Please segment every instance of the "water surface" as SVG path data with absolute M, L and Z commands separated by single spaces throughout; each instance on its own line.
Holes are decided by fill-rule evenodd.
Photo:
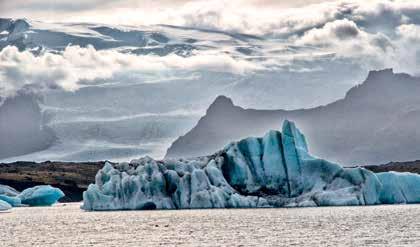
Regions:
M 72 203 L 39 208 L 15 208 L 9 213 L 0 213 L 0 246 L 191 246 L 349 246 L 420 246 L 420 205 L 375 206 L 363 207 L 336 207 L 285 209 L 229 209 L 153 211 L 85 212 L 79 209 L 80 203 Z

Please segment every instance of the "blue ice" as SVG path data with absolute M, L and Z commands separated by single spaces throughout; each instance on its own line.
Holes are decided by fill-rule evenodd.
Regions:
M 305 137 L 292 121 L 284 121 L 282 132 L 271 130 L 263 137 L 251 137 L 229 144 L 215 154 L 197 158 L 159 161 L 146 157 L 126 163 L 115 164 L 107 163 L 96 175 L 95 183 L 90 185 L 83 195 L 83 210 L 120 210 L 210 208 L 296 207 L 321 206 L 345 206 L 368 205 L 391 203 L 420 203 L 420 175 L 408 173 L 381 173 L 377 174 L 362 168 L 344 168 L 337 164 L 312 156 L 309 152 Z
M 41 186 L 37 186 L 30 188 L 26 189 L 20 193 L 17 197 L 21 200 L 21 203 L 26 205 L 33 206 L 49 206 L 57 202 L 60 198 L 64 197 L 64 193 L 59 189 L 51 186 L 49 185 L 39 185 Z
M 10 204 L 2 200 L 0 200 L 0 211 L 5 211 L 11 209 L 12 207 Z

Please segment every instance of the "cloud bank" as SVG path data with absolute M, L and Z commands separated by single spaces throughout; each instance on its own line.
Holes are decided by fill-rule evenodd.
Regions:
M 29 51 L 19 51 L 15 46 L 9 46 L 0 51 L 0 97 L 14 96 L 18 90 L 41 91 L 58 89 L 73 91 L 85 86 L 104 83 L 104 80 L 139 80 L 147 74 L 152 74 L 156 77 L 160 74 L 164 77 L 169 77 L 178 72 L 193 71 L 202 71 L 223 72 L 235 74 L 243 74 L 264 68 L 256 64 L 242 60 L 235 59 L 225 54 L 209 54 L 203 53 L 188 57 L 183 57 L 173 54 L 162 57 L 151 55 L 140 56 L 132 54 L 119 52 L 114 50 L 97 50 L 92 46 L 85 47 L 75 46 L 68 46 L 62 53 L 50 52 L 44 52 L 40 55 L 35 55 Z
M 128 1 L 104 1 L 98 6 L 95 1 L 77 1 L 69 8 L 69 1 L 63 1 L 57 5 L 48 5 L 44 0 L 26 1 L 25 6 L 32 6 L 30 11 L 45 10 L 49 6 L 62 10 L 60 16 L 66 17 L 66 13 L 71 13 L 70 21 L 106 21 L 113 24 L 143 25 L 154 24 L 169 24 L 234 33 L 244 33 L 256 35 L 263 40 L 255 45 L 262 57 L 254 60 L 235 56 L 224 51 L 200 52 L 188 57 L 182 57 L 172 54 L 162 57 L 150 55 L 137 55 L 124 53 L 113 50 L 97 50 L 93 47 L 68 46 L 62 53 L 44 52 L 38 56 L 26 51 L 21 52 L 13 47 L 7 47 L 0 51 L 0 97 L 14 94 L 22 88 L 33 90 L 63 89 L 73 91 L 83 86 L 99 84 L 107 80 L 136 80 L 148 74 L 156 74 L 166 76 L 182 71 L 211 71 L 241 74 L 260 71 L 285 69 L 296 72 L 306 72 L 325 69 L 325 56 L 332 65 L 340 58 L 359 65 L 367 70 L 391 67 L 398 71 L 411 73 L 416 75 L 420 73 L 420 2 L 399 0 L 345 1 L 329 1 L 320 3 L 300 1 L 300 5 L 307 3 L 317 3 L 297 8 L 286 8 L 275 1 L 265 1 L 263 5 L 256 1 L 178 1 L 174 3 L 170 1 L 159 2 L 152 6 L 143 3 Z M 18 1 L 1 2 L 12 10 Z M 274 52 L 277 46 L 286 47 L 283 52 Z M 324 65 L 316 65 L 321 58 Z

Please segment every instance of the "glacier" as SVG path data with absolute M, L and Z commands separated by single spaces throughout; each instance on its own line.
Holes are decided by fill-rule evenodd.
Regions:
M 147 156 L 130 162 L 114 164 L 107 162 L 97 174 L 95 180 L 83 194 L 83 203 L 81 208 L 85 210 L 131 210 L 164 209 L 223 208 L 286 207 L 349 206 L 406 203 L 420 203 L 420 175 L 392 172 L 376 174 L 363 168 L 344 168 L 338 164 L 315 157 L 309 153 L 306 139 L 293 122 L 286 120 L 283 124 L 282 132 L 271 130 L 263 137 L 250 137 L 236 142 L 232 142 L 215 154 L 198 158 L 155 160 Z
M 63 192 L 58 188 L 53 187 L 49 185 L 41 185 L 28 188 L 20 192 L 11 187 L 4 185 L 0 185 L 0 210 L 7 210 L 13 207 L 17 207 L 26 205 L 29 206 L 49 206 L 57 202 L 61 198 L 65 196 Z

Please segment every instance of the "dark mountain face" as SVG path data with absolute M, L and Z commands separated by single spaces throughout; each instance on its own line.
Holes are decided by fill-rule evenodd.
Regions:
M 308 138 L 309 146 L 313 148 L 312 153 L 330 160 L 334 160 L 344 165 L 385 163 L 390 161 L 405 160 L 412 160 L 420 158 L 420 127 L 420 78 L 412 77 L 406 74 L 394 74 L 392 70 L 371 71 L 366 80 L 360 85 L 349 90 L 344 99 L 339 100 L 328 105 L 314 108 L 290 111 L 278 110 L 262 110 L 246 109 L 233 105 L 232 100 L 220 95 L 209 108 L 205 116 L 201 118 L 196 126 L 185 135 L 178 138 L 167 151 L 166 157 L 198 156 L 213 152 L 230 141 L 249 136 L 261 135 L 268 129 L 278 129 L 283 120 L 287 119 L 295 121 Z
M 7 98 L 1 106 L 0 104 L 0 159 L 21 155 L 45 149 L 50 146 L 55 139 L 54 135 L 51 130 L 44 125 L 44 119 L 36 97 L 29 94 L 22 93 L 12 98 Z

